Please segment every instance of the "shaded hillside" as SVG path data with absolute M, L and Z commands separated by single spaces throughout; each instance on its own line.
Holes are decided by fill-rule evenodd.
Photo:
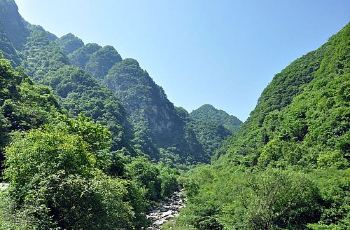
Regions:
M 1 0 L 0 3 L 0 26 L 3 31 L 16 49 L 21 49 L 24 44 L 29 33 L 29 31 L 27 27 L 27 23 L 26 23 L 18 12 L 18 8 L 16 4 L 13 0 Z
M 0 3 L 0 47 L 2 52 L 4 56 L 10 60 L 13 64 L 18 65 L 20 64 L 20 58 L 16 50 L 17 49 L 21 48 L 24 44 L 29 32 L 27 28 L 26 23 L 18 13 L 18 8 L 14 1 L 8 0 L 2 0 Z
M 155 84 L 152 78 L 141 68 L 136 60 L 132 59 L 124 59 L 123 61 L 113 66 L 109 71 L 105 79 L 106 84 L 120 99 L 130 117 L 131 122 L 134 124 L 136 135 L 148 137 L 150 141 L 141 144 L 146 151 L 151 149 L 148 145 L 155 144 L 156 148 L 162 150 L 158 153 L 153 156 L 165 157 L 163 153 L 167 151 L 167 155 L 175 155 L 189 162 L 202 162 L 206 160 L 200 145 L 194 135 L 190 135 L 186 122 L 186 117 L 181 117 L 172 103 L 168 100 L 166 95 L 162 88 Z
M 73 116 L 77 116 L 81 113 L 94 119 L 95 120 L 108 127 L 112 134 L 112 150 L 122 149 L 124 147 L 130 147 L 130 142 L 132 138 L 131 127 L 126 118 L 125 110 L 119 102 L 118 98 L 113 95 L 108 89 L 102 86 L 91 76 L 85 72 L 73 66 L 65 66 L 55 71 L 48 72 L 42 82 L 53 88 L 57 95 L 61 98 L 60 102 L 64 108 L 68 109 Z
M 12 64 L 17 65 L 19 65 L 20 61 L 20 59 L 16 50 L 13 46 L 13 45 L 8 38 L 1 25 L 0 23 L 0 45 L 2 54 L 6 59 L 11 60 Z

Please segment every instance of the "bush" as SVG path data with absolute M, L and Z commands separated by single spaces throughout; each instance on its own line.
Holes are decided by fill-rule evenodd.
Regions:
M 147 158 L 141 157 L 137 157 L 139 158 L 136 158 L 127 165 L 127 175 L 138 183 L 138 184 L 146 189 L 146 198 L 150 200 L 155 201 L 159 200 L 161 197 L 161 181 L 158 175 L 159 175 L 159 171 L 155 164 L 152 164 Z
M 169 196 L 179 189 L 178 179 L 177 181 L 178 174 L 176 170 L 167 166 L 163 164 L 160 164 L 159 167 L 160 175 L 159 175 L 161 182 L 161 196 L 164 198 Z

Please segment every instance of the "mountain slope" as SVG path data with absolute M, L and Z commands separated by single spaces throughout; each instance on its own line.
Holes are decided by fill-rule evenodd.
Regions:
M 243 157 L 249 160 L 252 165 L 257 164 L 265 165 L 272 164 L 277 161 L 283 165 L 301 165 L 315 167 L 324 155 L 332 154 L 336 161 L 342 161 L 349 156 L 348 142 L 349 136 L 349 99 L 347 95 L 349 87 L 349 64 L 350 60 L 349 53 L 350 25 L 348 25 L 319 49 L 308 54 L 294 62 L 273 79 L 260 98 L 257 106 L 237 136 L 233 138 L 227 149 L 227 159 L 239 158 Z M 299 151 L 299 156 L 292 152 Z M 287 156 L 291 154 L 293 158 Z
M 46 31 L 41 26 L 34 26 L 24 21 L 17 11 L 17 6 L 11 12 L 11 19 L 17 21 L 11 22 L 17 25 L 26 25 L 21 29 L 27 32 L 18 32 L 19 36 L 23 35 L 25 43 L 16 49 L 14 54 L 20 54 L 21 58 L 19 65 L 34 81 L 48 85 L 62 98 L 59 101 L 63 108 L 67 109 L 72 115 L 77 116 L 80 112 L 107 126 L 113 134 L 112 150 L 120 149 L 123 147 L 128 147 L 130 153 L 129 143 L 132 138 L 131 128 L 126 118 L 125 112 L 118 99 L 105 87 L 100 84 L 89 74 L 72 66 L 68 58 L 65 53 L 73 52 L 84 45 L 80 40 L 71 34 L 58 39 L 56 36 Z M 3 5 L 4 9 L 11 8 L 14 3 L 13 1 L 4 1 L 0 1 Z M 1 31 L 8 38 L 8 33 L 13 31 L 10 29 Z M 8 14 L 0 15 L 6 23 Z M 18 40 L 7 40 L 10 45 Z M 1 50 L 7 51 L 7 47 L 1 46 Z M 18 59 L 12 59 L 13 62 L 18 62 Z M 6 58 L 11 56 L 5 54 Z M 3 10 L 6 12 L 10 10 Z
M 55 93 L 61 98 L 61 105 L 69 111 L 73 116 L 77 116 L 81 113 L 108 127 L 112 134 L 112 150 L 117 150 L 127 146 L 129 150 L 130 141 L 132 138 L 131 128 L 129 122 L 127 121 L 124 109 L 117 98 L 106 88 L 102 86 L 91 76 L 85 72 L 73 66 L 65 66 L 55 71 L 49 71 L 42 82 L 43 83 L 53 88 Z
M 199 141 L 202 145 L 205 151 L 208 156 L 212 156 L 216 150 L 220 147 L 225 139 L 230 136 L 237 132 L 242 123 L 239 119 L 221 110 L 217 109 L 211 105 L 206 104 L 191 112 L 190 115 L 191 121 L 191 125 Z
M 23 19 L 18 12 L 18 8 L 16 4 L 13 0 L 4 0 L 0 1 L 0 26 L 3 30 L 3 31 L 7 36 L 10 41 L 11 41 L 13 46 L 17 49 L 23 48 L 22 47 L 26 41 L 26 37 L 27 37 L 29 32 L 27 28 L 27 24 Z
M 17 65 L 19 65 L 20 61 L 20 59 L 16 50 L 13 46 L 13 45 L 8 38 L 1 25 L 0 23 L 0 54 L 1 54 L 7 59 L 11 60 L 12 64 Z
M 90 116 L 95 120 L 107 125 L 113 134 L 115 148 L 123 147 L 128 142 L 135 146 L 137 152 L 146 153 L 156 160 L 172 161 L 178 163 L 191 163 L 207 161 L 205 154 L 193 131 L 171 102 L 167 98 L 164 92 L 140 66 L 132 59 L 123 60 L 115 48 L 111 46 L 102 47 L 96 44 L 84 44 L 82 40 L 72 34 L 68 34 L 59 38 L 39 26 L 35 26 L 28 23 L 19 15 L 17 7 L 13 0 L 0 0 L 3 9 L 0 13 L 0 24 L 11 20 L 12 24 L 0 30 L 4 37 L 0 42 L 0 48 L 6 56 L 23 69 L 31 76 L 34 81 L 50 85 L 61 98 L 60 103 L 74 115 L 81 112 Z M 129 119 L 134 131 L 126 131 L 131 129 L 128 124 L 127 119 Z M 132 141 L 126 141 L 127 135 Z
M 186 121 L 179 116 L 178 112 L 172 103 L 168 99 L 162 88 L 155 84 L 155 83 L 146 71 L 142 70 L 137 61 L 133 59 L 124 59 L 123 61 L 114 65 L 109 71 L 105 79 L 106 84 L 116 95 L 121 101 L 130 117 L 131 121 L 134 125 L 136 133 L 140 135 L 149 136 L 151 143 L 144 143 L 143 149 L 152 149 L 146 146 L 154 144 L 158 150 L 160 148 L 177 155 L 189 162 L 195 162 L 204 161 L 203 152 L 196 140 L 186 138 Z M 154 153 L 155 158 L 160 157 L 159 153 Z
M 228 140 L 220 150 L 221 157 L 210 166 L 198 167 L 187 174 L 184 180 L 189 202 L 187 206 L 182 212 L 177 223 L 179 229 L 312 229 L 350 229 L 350 221 L 350 97 L 350 24 L 348 24 L 320 48 L 294 61 L 280 73 L 276 75 L 263 92 L 256 107 L 238 132 Z

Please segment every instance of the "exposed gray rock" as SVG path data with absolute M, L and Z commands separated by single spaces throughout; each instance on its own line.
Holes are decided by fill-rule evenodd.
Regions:
M 184 200 L 183 191 L 181 190 L 182 191 L 175 192 L 170 198 L 166 199 L 162 202 L 150 212 L 147 216 L 148 219 L 152 221 L 152 225 L 146 229 L 149 230 L 159 230 L 163 224 L 169 220 L 178 216 L 179 214 L 180 209 L 184 207 Z
M 8 183 L 0 183 L 0 191 L 3 191 L 7 189 L 9 185 Z

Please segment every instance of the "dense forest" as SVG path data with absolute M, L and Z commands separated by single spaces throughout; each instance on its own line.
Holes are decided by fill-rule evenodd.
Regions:
M 145 229 L 152 224 L 147 215 L 154 207 L 182 188 L 186 197 L 186 205 L 178 217 L 166 223 L 162 228 L 183 230 L 260 229 L 350 229 L 350 23 L 318 49 L 297 59 L 275 76 L 262 93 L 248 120 L 243 123 L 236 117 L 207 104 L 191 112 L 170 102 L 164 91 L 139 64 L 135 59 L 122 57 L 114 47 L 85 42 L 71 33 L 58 37 L 40 26 L 30 24 L 22 18 L 14 0 L 0 0 L 0 229 Z

